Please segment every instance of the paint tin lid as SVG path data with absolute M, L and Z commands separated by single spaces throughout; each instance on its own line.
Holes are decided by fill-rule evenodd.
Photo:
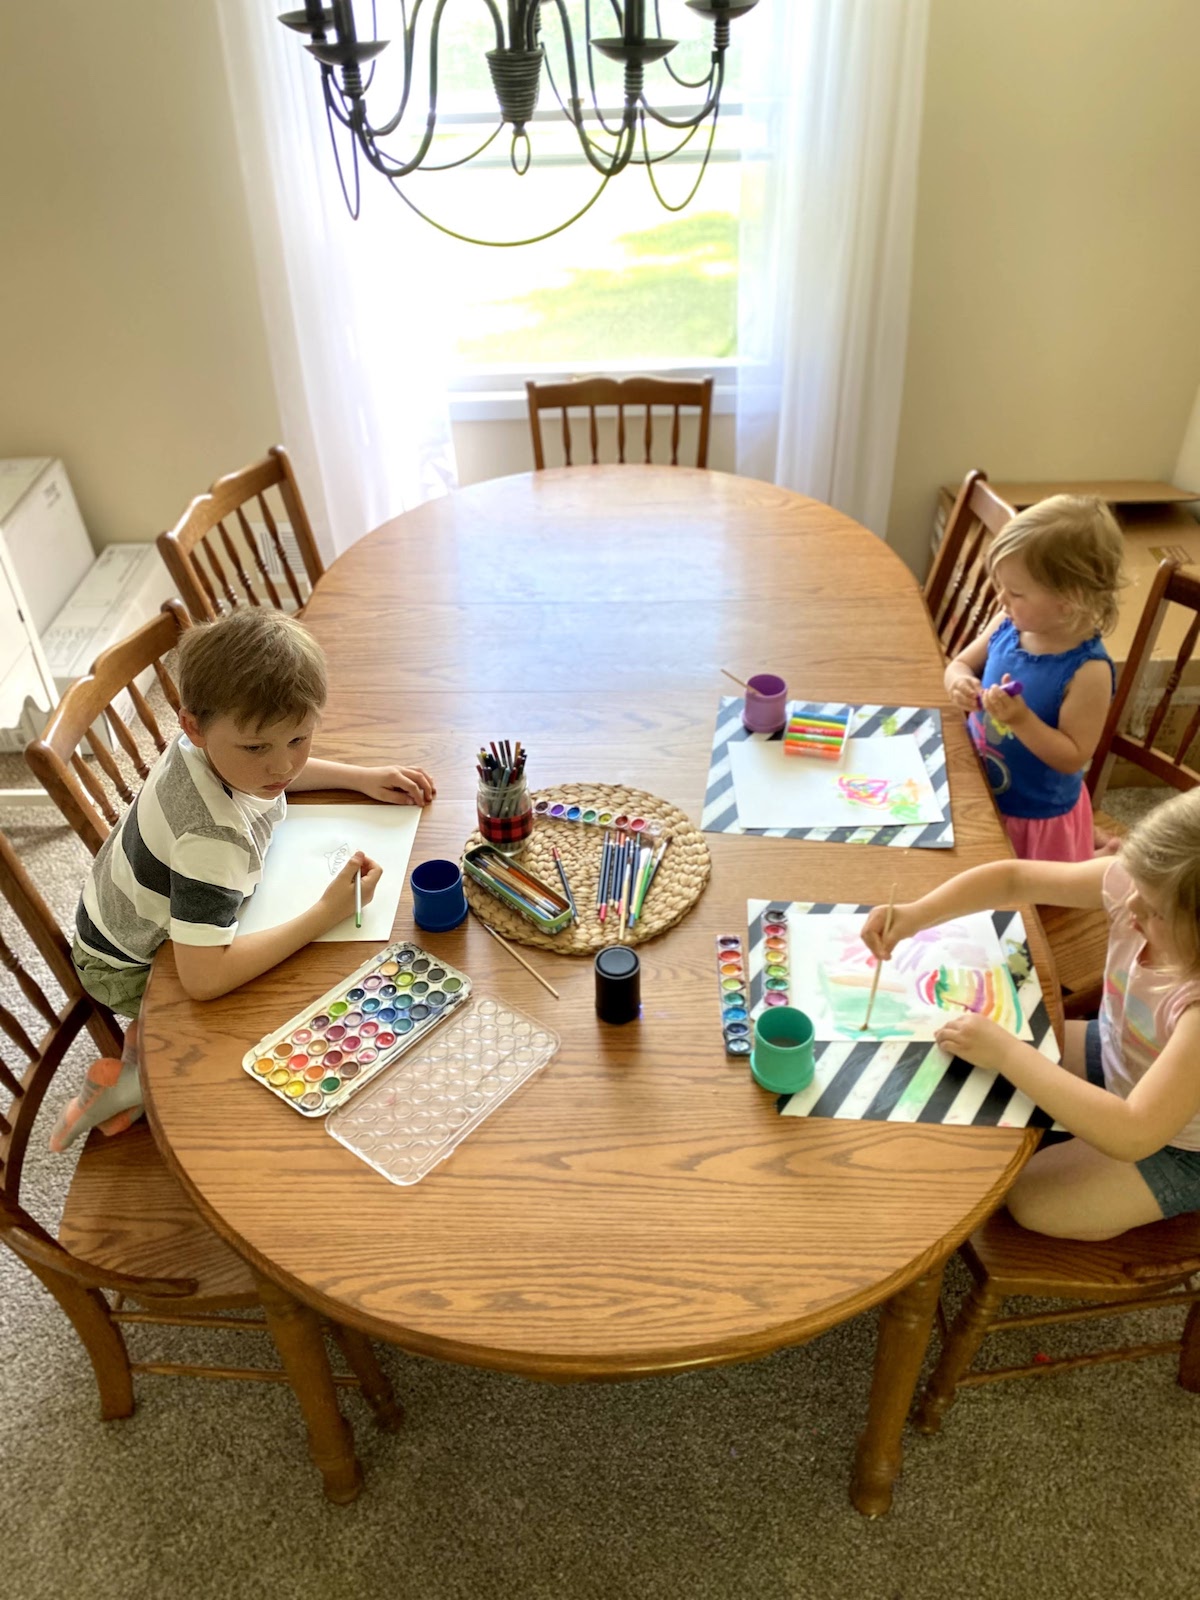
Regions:
M 597 953 L 594 964 L 595 975 L 596 1011 L 603 1021 L 613 1024 L 620 1024 L 636 1019 L 640 1009 L 640 961 L 635 951 L 625 945 L 608 946 Z

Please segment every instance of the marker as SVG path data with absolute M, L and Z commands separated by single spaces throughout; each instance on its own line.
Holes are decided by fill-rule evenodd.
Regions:
M 1010 696 L 1017 696 L 1023 694 L 1023 681 L 1015 680 L 1005 684 L 986 686 L 999 688 Z M 977 692 L 976 701 L 978 706 L 982 706 L 982 697 Z
M 355 929 L 361 929 L 362 923 L 361 866 L 355 873 Z

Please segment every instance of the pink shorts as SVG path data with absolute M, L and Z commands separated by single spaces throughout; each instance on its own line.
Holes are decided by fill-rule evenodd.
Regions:
M 1092 804 L 1085 784 L 1070 812 L 1051 818 L 1026 818 L 1003 816 L 1002 821 L 1017 856 L 1022 859 L 1071 862 L 1090 860 L 1095 853 Z

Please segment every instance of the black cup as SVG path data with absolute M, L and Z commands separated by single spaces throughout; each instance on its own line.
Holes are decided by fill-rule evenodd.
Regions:
M 602 1020 L 611 1024 L 622 1024 L 636 1019 L 640 1011 L 640 961 L 635 951 L 625 946 L 617 945 L 607 947 L 598 952 L 594 961 L 596 1010 Z

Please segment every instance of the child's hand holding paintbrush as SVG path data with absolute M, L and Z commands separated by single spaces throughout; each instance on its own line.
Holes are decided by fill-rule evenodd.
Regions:
M 382 867 L 360 851 L 352 855 L 330 883 L 320 899 L 336 913 L 337 923 L 356 915 L 361 919 L 361 907 L 370 904 L 382 875 Z

